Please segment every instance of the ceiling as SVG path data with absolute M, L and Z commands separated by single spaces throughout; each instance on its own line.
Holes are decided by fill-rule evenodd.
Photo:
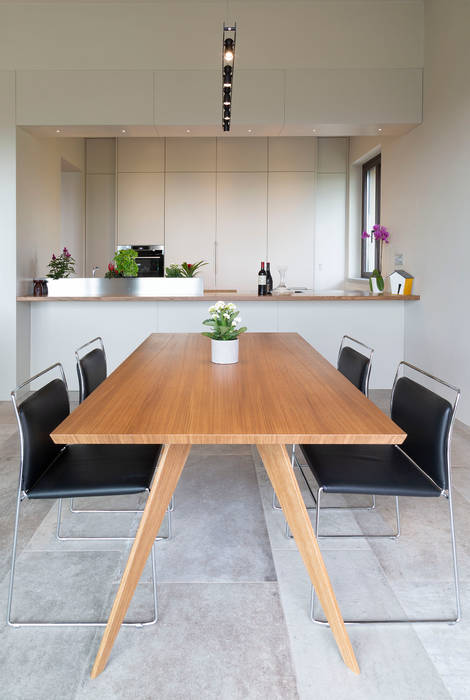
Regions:
M 398 136 L 407 133 L 417 126 L 416 124 L 394 124 L 370 125 L 327 124 L 318 126 L 314 128 L 299 126 L 285 127 L 280 130 L 267 127 L 248 128 L 234 125 L 228 134 L 223 132 L 221 128 L 214 126 L 161 126 L 157 127 L 124 125 L 120 126 L 63 126 L 59 125 L 41 126 L 28 126 L 22 127 L 30 133 L 42 138 L 72 138 L 147 137 L 221 137 L 226 138 L 241 137 L 312 136 L 374 136 L 379 134 L 383 136 Z

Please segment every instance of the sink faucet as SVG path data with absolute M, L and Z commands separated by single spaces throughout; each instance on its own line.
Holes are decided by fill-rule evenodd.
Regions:
M 101 268 L 98 266 L 93 266 L 92 271 L 92 277 L 95 278 L 96 272 Z

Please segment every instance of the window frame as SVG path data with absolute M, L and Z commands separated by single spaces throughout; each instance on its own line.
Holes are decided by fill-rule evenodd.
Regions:
M 366 200 L 367 192 L 367 176 L 369 171 L 376 166 L 376 183 L 375 194 L 376 216 L 377 220 L 374 224 L 380 224 L 381 180 L 381 153 L 362 164 L 362 202 L 361 225 L 361 232 L 366 230 L 365 214 L 367 209 L 367 204 Z M 369 279 L 373 273 L 365 270 L 366 256 L 366 245 L 370 244 L 369 239 L 361 239 L 361 278 Z M 375 268 L 378 269 L 380 264 L 380 254 L 379 245 L 375 244 Z

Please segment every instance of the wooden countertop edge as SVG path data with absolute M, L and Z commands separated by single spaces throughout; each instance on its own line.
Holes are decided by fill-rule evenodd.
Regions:
M 413 301 L 420 300 L 420 295 L 386 295 L 372 294 L 362 295 L 358 294 L 346 295 L 303 295 L 299 294 L 285 295 L 261 296 L 246 294 L 209 294 L 201 296 L 80 296 L 76 297 L 50 296 L 41 297 L 27 296 L 17 296 L 17 302 L 63 302 L 72 301 L 89 302 L 93 301 L 110 302 L 127 301 L 131 302 L 146 301 L 190 301 L 209 302 L 217 300 L 222 297 L 224 301 L 257 301 L 261 302 L 306 301 Z
M 56 430 L 51 433 L 52 441 L 57 444 L 365 444 L 380 444 L 389 445 L 402 444 L 406 437 L 406 433 L 387 434 L 369 434 L 365 435 L 337 434 L 296 435 L 288 434 L 281 435 L 259 434 L 158 434 L 133 434 L 117 435 L 62 433 Z

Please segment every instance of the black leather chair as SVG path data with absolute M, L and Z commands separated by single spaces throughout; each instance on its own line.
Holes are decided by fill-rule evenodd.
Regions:
M 348 335 L 344 335 L 341 341 L 337 361 L 337 369 L 357 388 L 368 397 L 369 391 L 369 383 L 372 361 L 374 350 L 370 347 Z M 351 343 L 361 348 L 362 353 L 350 345 Z
M 77 373 L 79 385 L 79 403 L 82 403 L 88 395 L 92 393 L 107 377 L 107 364 L 105 351 L 103 341 L 101 337 L 96 337 L 78 348 L 75 352 Z M 80 352 L 96 343 L 100 346 L 87 351 L 83 356 Z
M 11 395 L 19 427 L 21 453 L 20 468 L 7 613 L 7 622 L 11 626 L 103 626 L 105 622 L 20 622 L 11 620 L 11 611 L 14 581 L 19 520 L 21 503 L 25 500 L 42 499 L 58 499 L 57 535 L 59 539 L 120 539 L 125 540 L 134 539 L 129 537 L 113 538 L 94 537 L 60 538 L 61 503 L 63 498 L 81 497 L 114 496 L 124 494 L 137 494 L 149 491 L 161 450 L 162 445 L 56 445 L 49 435 L 70 413 L 68 392 L 62 365 L 58 363 L 22 383 Z M 152 548 L 153 591 L 155 610 L 152 620 L 125 624 L 136 626 L 152 624 L 157 621 L 157 602 L 154 548 Z M 45 385 L 21 398 L 19 394 L 34 382 L 54 372 L 61 376 L 49 379 Z
M 320 502 L 323 493 L 349 494 L 375 494 L 395 497 L 398 518 L 398 497 L 434 498 L 445 497 L 449 507 L 455 595 L 456 599 L 456 617 L 443 620 L 369 620 L 364 622 L 456 622 L 460 620 L 460 601 L 451 487 L 450 442 L 455 413 L 460 394 L 460 390 L 406 362 L 400 362 L 392 389 L 391 408 L 391 417 L 408 435 L 402 446 L 384 445 L 306 445 L 300 446 L 317 484 L 316 535 L 320 538 Z M 425 383 L 445 387 L 445 391 L 452 393 L 453 403 L 405 374 L 419 375 Z M 314 613 L 315 598 L 312 591 L 312 619 L 317 623 Z
M 96 337 L 79 347 L 75 352 L 76 364 L 79 386 L 79 403 L 83 402 L 107 377 L 107 360 L 103 341 L 101 337 Z M 141 512 L 140 510 L 130 509 L 81 509 L 74 507 L 74 499 L 71 497 L 69 505 L 71 513 L 112 513 Z M 172 539 L 172 518 L 171 514 L 174 509 L 174 499 L 173 496 L 167 511 L 168 536 L 159 539 Z M 96 344 L 98 347 L 91 347 Z M 88 351 L 83 354 L 86 349 Z
M 340 344 L 337 361 L 337 369 L 357 388 L 368 397 L 369 391 L 369 383 L 374 349 L 348 335 L 344 335 Z M 292 445 L 291 461 L 293 466 L 298 468 L 302 476 L 315 505 L 307 506 L 307 510 L 316 510 L 316 498 L 305 472 L 307 465 L 299 463 L 296 452 L 296 445 Z M 373 493 L 370 505 L 364 506 L 323 506 L 327 510 L 339 510 L 343 509 L 354 510 L 374 510 L 376 506 L 376 499 Z M 272 505 L 274 510 L 280 510 L 275 494 L 273 489 L 273 498 Z M 292 538 L 287 522 L 285 522 L 285 534 L 286 538 Z M 355 345 L 361 348 L 362 353 L 350 345 Z

